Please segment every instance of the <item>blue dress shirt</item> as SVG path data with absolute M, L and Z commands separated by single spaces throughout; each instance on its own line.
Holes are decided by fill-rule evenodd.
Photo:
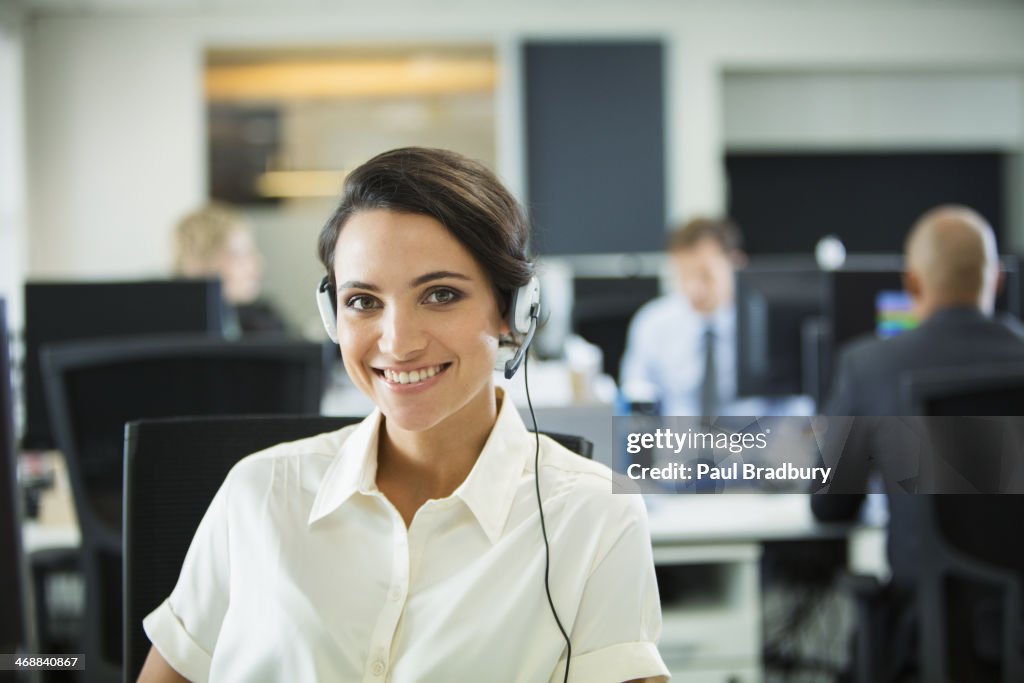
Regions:
M 683 295 L 671 294 L 650 301 L 637 312 L 630 324 L 620 375 L 622 392 L 628 400 L 641 401 L 658 400 L 663 415 L 696 416 L 701 414 L 701 387 L 704 374 L 705 354 L 705 331 L 709 325 L 714 329 L 719 415 L 763 416 L 768 415 L 813 415 L 813 402 L 807 397 L 765 398 L 761 397 L 737 398 L 736 339 L 736 313 L 734 304 L 724 306 L 710 315 L 703 315 L 695 311 Z

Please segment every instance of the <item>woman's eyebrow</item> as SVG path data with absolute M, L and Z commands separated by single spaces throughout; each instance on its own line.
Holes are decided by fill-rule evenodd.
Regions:
M 416 287 L 435 280 L 450 278 L 465 281 L 471 281 L 471 278 L 463 274 L 452 271 L 434 271 L 416 277 L 410 284 L 410 287 Z M 381 292 L 380 287 L 369 283 L 355 280 L 349 280 L 338 285 L 336 290 L 340 291 L 346 289 L 361 289 L 376 292 Z
M 337 290 L 340 291 L 346 289 L 363 289 L 376 292 L 380 292 L 380 288 L 375 285 L 354 280 L 350 280 L 340 284 L 337 286 Z
M 410 286 L 416 287 L 434 280 L 450 278 L 466 281 L 471 281 L 471 278 L 463 274 L 451 271 L 435 271 L 418 276 L 412 281 Z

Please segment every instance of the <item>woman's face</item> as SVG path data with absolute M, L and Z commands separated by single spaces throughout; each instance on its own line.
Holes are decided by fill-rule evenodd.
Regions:
M 493 418 L 493 372 L 500 334 L 507 333 L 489 278 L 475 258 L 435 219 L 422 215 L 371 209 L 351 216 L 340 232 L 335 252 L 334 269 L 338 300 L 338 338 L 346 370 L 358 387 L 372 399 L 386 417 L 389 425 L 410 431 L 425 431 L 455 415 L 469 420 Z

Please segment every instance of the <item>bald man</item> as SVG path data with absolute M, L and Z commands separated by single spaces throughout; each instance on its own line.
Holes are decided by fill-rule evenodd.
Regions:
M 994 233 L 983 217 L 965 206 L 942 206 L 925 213 L 914 226 L 906 242 L 905 290 L 910 294 L 919 326 L 891 339 L 868 338 L 851 342 L 839 355 L 837 370 L 824 413 L 838 416 L 901 416 L 901 379 L 906 371 L 1003 363 L 1024 363 L 1024 342 L 1018 326 L 991 318 L 1001 278 Z M 876 647 L 890 650 L 883 658 L 890 666 L 882 680 L 894 679 L 900 671 L 914 669 L 913 632 L 915 627 L 914 594 L 919 563 L 914 508 L 925 497 L 889 495 L 888 557 L 892 574 L 879 617 L 888 627 L 872 636 L 881 638 Z M 834 474 L 841 490 L 866 492 L 869 478 L 879 474 L 888 493 L 912 490 L 918 464 L 905 456 L 916 454 L 917 438 L 911 433 L 911 420 L 873 420 L 868 417 L 852 429 Z M 979 538 L 993 533 L 999 538 L 1007 532 L 1005 525 L 1020 517 L 1019 507 L 1005 513 L 996 513 L 986 501 L 973 502 L 963 496 L 961 521 L 972 526 Z M 853 519 L 866 496 L 862 495 L 811 495 L 811 504 L 816 517 L 825 520 Z M 971 630 L 984 628 L 973 624 Z
M 1009 321 L 992 319 L 994 304 L 1001 281 L 994 233 L 985 219 L 968 207 L 944 206 L 929 211 L 917 221 L 906 242 L 906 270 L 903 284 L 911 299 L 919 327 L 894 338 L 883 340 L 872 338 L 852 341 L 839 355 L 836 374 L 824 412 L 829 415 L 900 415 L 900 383 L 902 374 L 910 370 L 1008 362 L 1024 362 L 1024 345 L 1019 326 L 1011 327 Z

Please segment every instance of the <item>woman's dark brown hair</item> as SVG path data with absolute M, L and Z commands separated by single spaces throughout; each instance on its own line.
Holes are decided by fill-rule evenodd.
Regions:
M 478 162 L 451 151 L 427 148 L 408 147 L 393 150 L 376 156 L 355 169 L 346 179 L 340 204 L 320 232 L 318 253 L 327 271 L 331 286 L 335 287 L 333 261 L 339 234 L 349 218 L 362 211 L 378 209 L 430 216 L 443 225 L 481 264 L 497 293 L 502 315 L 506 311 L 512 292 L 528 282 L 533 273 L 533 265 L 527 255 L 529 226 L 522 207 L 491 171 Z

